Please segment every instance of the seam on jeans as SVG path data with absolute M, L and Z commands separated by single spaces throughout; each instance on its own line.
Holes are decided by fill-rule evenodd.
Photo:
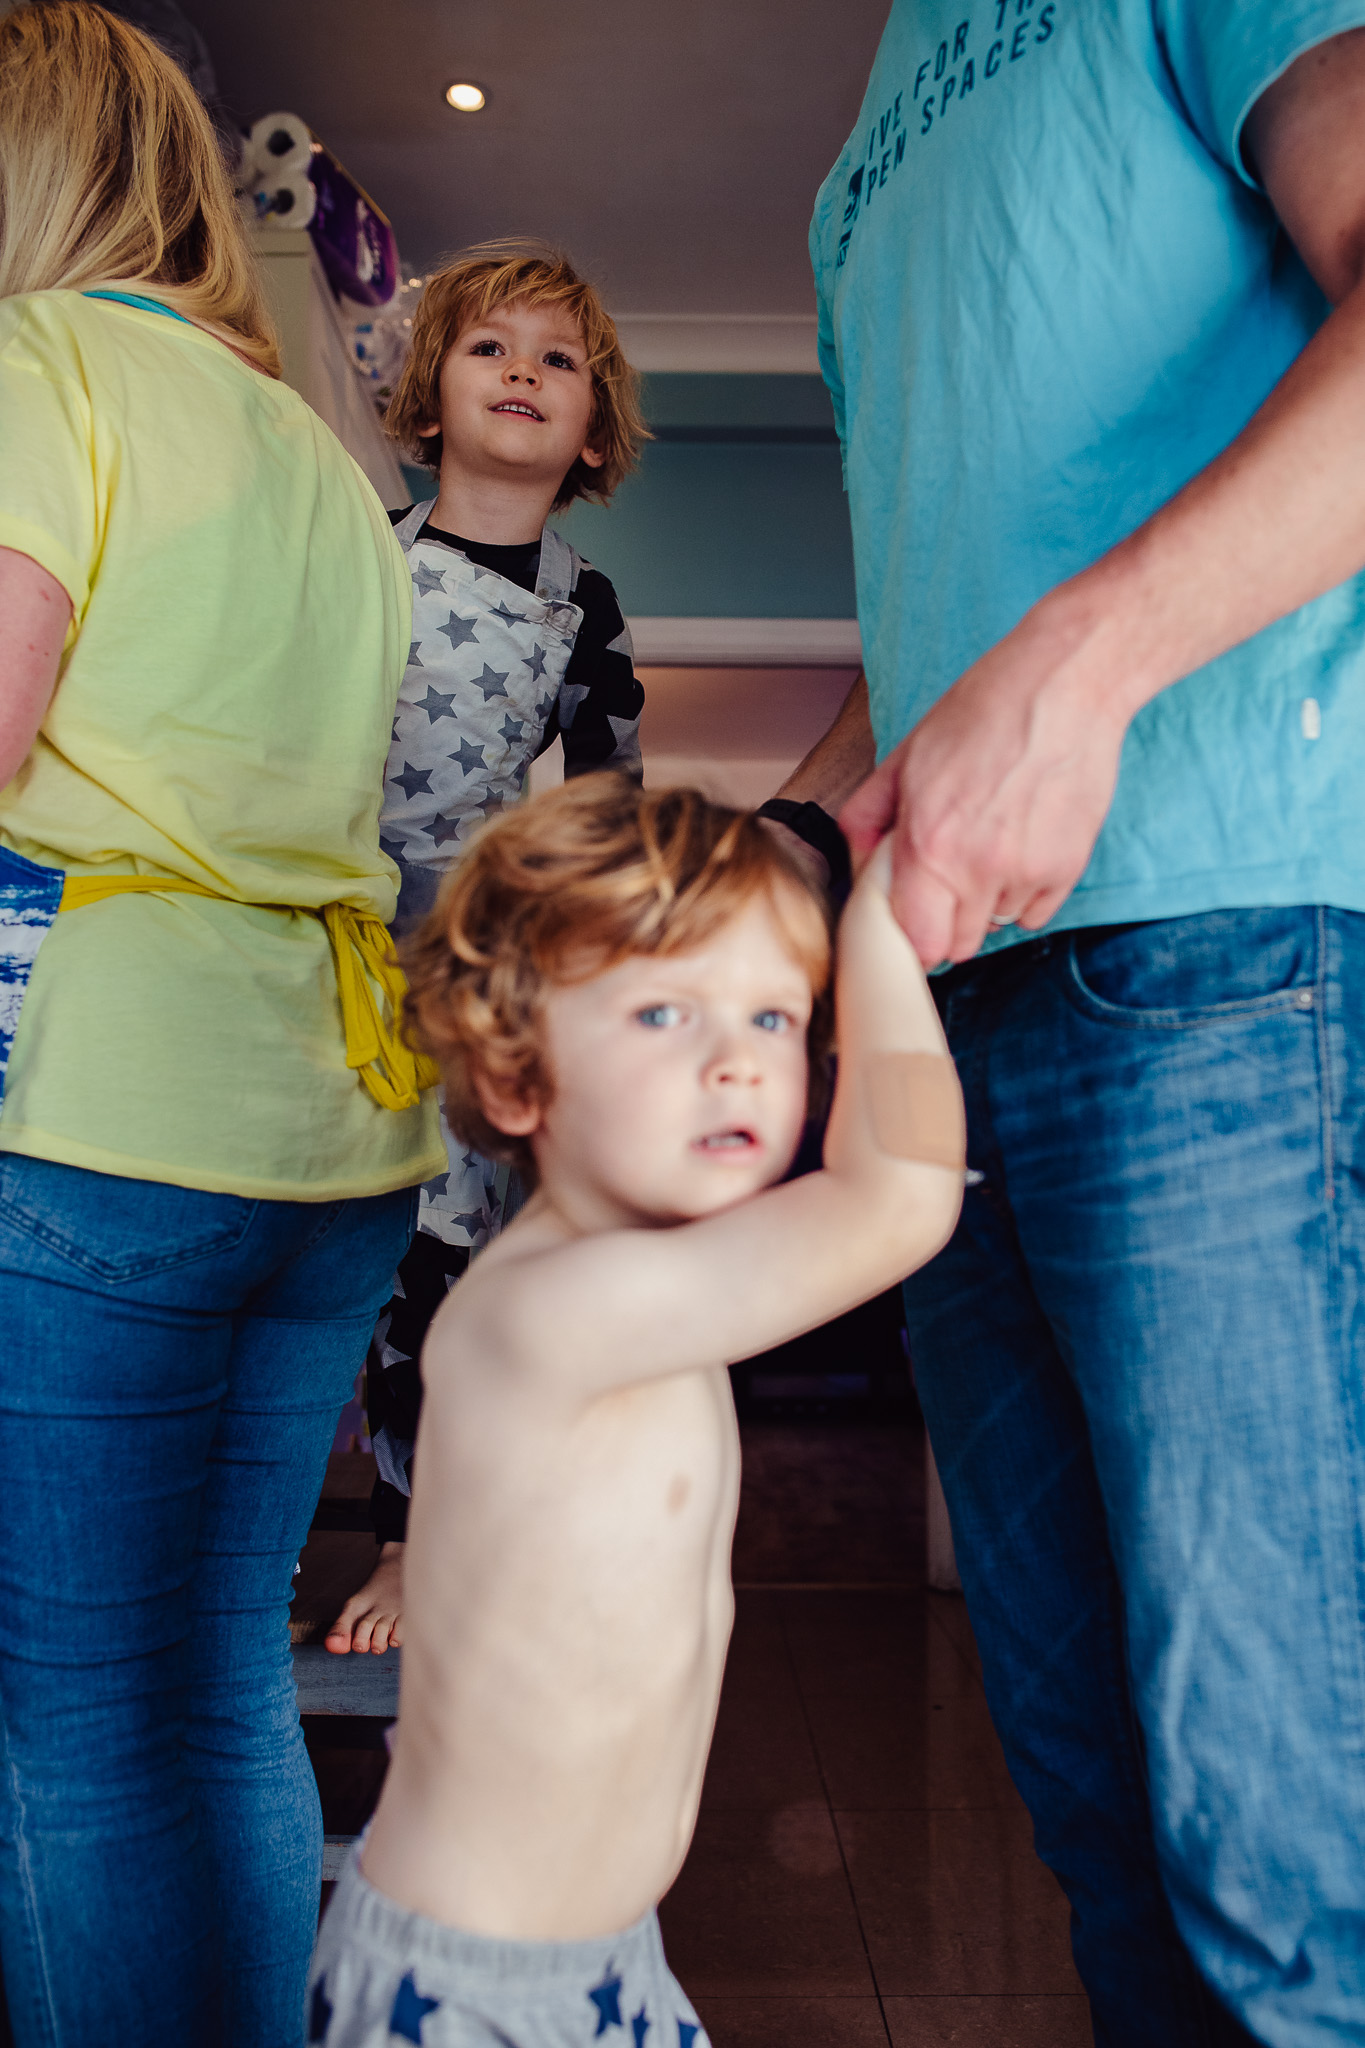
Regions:
M 1319 1073 L 1320 1132 L 1323 1151 L 1324 1199 L 1327 1206 L 1332 1258 L 1335 1266 L 1339 1266 L 1341 1250 L 1336 1214 L 1335 1139 L 1336 1102 L 1333 1081 L 1327 996 L 1329 983 L 1327 913 L 1325 907 L 1319 906 L 1315 915 L 1316 957 L 1315 968 L 1315 1019 Z
M 1127 1746 L 1121 1762 L 1126 1782 L 1135 1773 L 1134 1804 L 1147 1815 L 1148 1826 L 1146 1846 L 1166 1908 L 1161 1939 L 1167 1966 L 1175 1980 L 1183 1978 L 1185 2001 L 1205 2048 L 1216 2048 L 1211 1995 L 1181 1934 L 1172 1905 L 1152 1792 L 1147 1740 L 1138 1710 L 1125 1591 L 1114 1556 L 1108 1506 L 1092 1449 L 1090 1453 L 1110 1551 L 1110 1566 L 1117 1611 L 1108 1624 L 1116 1631 L 1120 1665 L 1126 1679 L 1125 1695 L 1118 1706 L 1127 1732 Z M 1085 1413 L 1084 1401 L 1077 1389 L 1077 1396 Z M 1087 1439 L 1089 1435 L 1089 1416 L 1086 1412 Z
M 975 1191 L 989 1199 L 992 1189 L 1007 1201 L 1005 1167 L 991 1111 L 991 1047 L 995 1012 L 999 1010 L 999 1000 L 987 1001 L 978 988 L 976 1007 L 978 1011 L 977 1028 L 971 1032 L 972 1056 L 963 1069 L 956 1051 L 952 1053 L 962 1089 L 968 1129 L 968 1154 L 974 1167 L 984 1175 L 984 1183 Z M 959 1013 L 965 1006 L 970 1015 L 972 1005 L 965 989 L 951 989 L 941 1008 L 944 1033 L 952 1052 L 952 1034 Z M 979 1121 L 974 1129 L 970 1103 L 973 1093 L 979 1106 Z
M 343 1197 L 330 1204 L 322 1205 L 322 1213 L 316 1228 L 306 1241 L 297 1248 L 293 1256 L 297 1258 L 315 1248 L 334 1226 L 339 1218 L 358 1201 L 388 1202 L 395 1194 L 408 1194 L 411 1212 L 411 1229 L 415 1229 L 417 1204 L 420 1196 L 420 1185 L 410 1189 L 394 1190 L 379 1196 L 357 1197 Z
M 1318 1033 L 1320 1124 L 1323 1143 L 1325 1212 L 1328 1264 L 1328 1311 L 1336 1361 L 1344 1361 L 1351 1355 L 1344 1280 L 1345 1249 L 1341 1207 L 1352 1195 L 1350 1176 L 1335 1176 L 1336 1126 L 1339 1110 L 1337 1071 L 1332 1055 L 1333 1018 L 1329 1015 L 1327 997 L 1331 979 L 1330 911 L 1324 907 L 1318 911 L 1318 984 L 1320 992 Z M 1355 1408 L 1343 1390 L 1339 1397 L 1340 1433 L 1331 1449 L 1339 1464 L 1341 1491 L 1347 1502 L 1346 1529 L 1339 1534 L 1351 1545 L 1354 1584 L 1359 1588 L 1362 1570 L 1362 1507 L 1358 1476 L 1361 1469 L 1361 1444 L 1353 1420 Z M 1341 1669 L 1333 1655 L 1339 1687 L 1351 1687 L 1352 1733 L 1357 1745 L 1365 1735 L 1365 1654 L 1359 1622 L 1359 1591 L 1354 1600 L 1356 1620 L 1346 1632 L 1350 1668 Z M 1338 998 L 1344 997 L 1344 976 L 1339 977 Z M 1334 1632 L 1333 1652 L 1340 1641 L 1340 1632 Z
M 1065 961 L 1061 979 L 1064 994 L 1073 1007 L 1091 1019 L 1117 1029 L 1173 1031 L 1206 1028 L 1303 1008 L 1299 1000 L 1306 983 L 1300 983 L 1256 997 L 1238 998 L 1222 1004 L 1193 1008 L 1140 1009 L 1109 1003 L 1092 990 L 1083 977 L 1076 956 L 1076 939 L 1072 937 L 1065 948 Z
M 341 1198 L 333 1202 L 322 1205 L 316 1227 L 307 1239 L 297 1246 L 291 1256 L 291 1262 L 315 1248 L 330 1231 L 347 1206 L 345 1198 Z
M 56 2019 L 52 1988 L 52 1976 L 36 1903 L 36 1888 L 32 1879 L 31 1857 L 25 1824 L 25 1806 L 19 1788 L 17 1771 L 11 1756 L 7 1726 L 0 1711 L 0 1742 L 3 1746 L 9 1798 L 14 1820 L 15 1859 L 23 1911 L 24 1932 L 41 1981 L 43 2008 L 39 2016 L 46 2048 L 57 2048 Z M 6 1995 L 0 1986 L 0 1999 Z

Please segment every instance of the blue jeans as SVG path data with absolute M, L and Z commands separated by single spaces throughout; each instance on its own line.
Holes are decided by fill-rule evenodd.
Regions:
M 14 2035 L 23 2048 L 298 2048 L 319 1893 L 322 1826 L 295 1707 L 287 1626 L 292 1574 L 318 1495 L 333 1432 L 415 1221 L 416 1191 L 319 1204 L 256 1201 L 98 1174 L 0 1153 L 0 1413 L 4 1450 L 0 1569 L 0 1940 Z
M 917 1378 L 944 1484 L 992 1709 L 1043 1855 L 1070 1895 L 1076 1961 L 1090 1993 L 1100 2048 L 1183 2048 L 1252 2038 L 1278 2048 L 1365 2043 L 1365 1422 L 1361 1361 L 1365 1058 L 1365 916 L 1299 908 L 1231 911 L 1039 940 L 944 975 L 940 1001 L 968 1104 L 971 1163 L 983 1173 L 948 1250 L 905 1289 Z

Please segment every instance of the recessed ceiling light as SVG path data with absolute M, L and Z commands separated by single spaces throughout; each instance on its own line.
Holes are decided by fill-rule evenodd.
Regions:
M 467 82 L 455 82 L 447 88 L 445 98 L 452 108 L 462 112 L 471 113 L 482 110 L 486 103 L 486 96 L 483 90 L 475 84 Z

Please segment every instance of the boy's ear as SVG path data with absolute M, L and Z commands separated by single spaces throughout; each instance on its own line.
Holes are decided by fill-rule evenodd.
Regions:
M 482 1073 L 473 1076 L 475 1090 L 482 1110 L 489 1123 L 506 1136 L 529 1137 L 540 1128 L 544 1109 L 534 1092 L 500 1083 L 492 1077 Z
M 594 469 L 602 467 L 606 459 L 605 452 L 595 449 L 591 443 L 587 443 L 580 452 L 579 459 Z
M 437 421 L 419 426 L 416 431 L 420 438 L 428 438 L 441 432 L 441 422 Z

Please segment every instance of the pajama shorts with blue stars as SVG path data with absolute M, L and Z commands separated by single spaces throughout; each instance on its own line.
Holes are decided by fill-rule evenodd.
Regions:
M 307 1993 L 305 2039 L 328 2048 L 388 2048 L 395 2042 L 423 2043 L 423 2048 L 581 2048 L 598 2041 L 610 2048 L 710 2048 L 705 2033 L 665 1960 L 657 1918 L 653 1911 L 620 1936 L 573 1942 L 515 1941 L 468 1934 L 401 1908 L 369 1885 L 358 1866 L 358 1843 L 335 1890 L 319 1934 Z

